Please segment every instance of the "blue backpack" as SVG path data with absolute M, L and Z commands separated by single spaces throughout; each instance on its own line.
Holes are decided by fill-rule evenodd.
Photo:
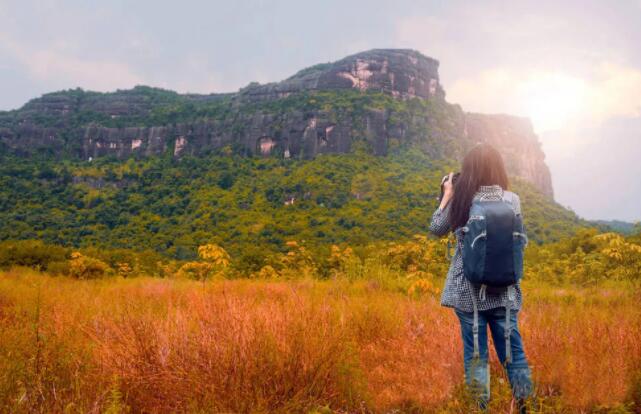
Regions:
M 514 285 L 523 277 L 523 261 L 524 249 L 527 243 L 527 238 L 521 216 L 514 211 L 512 202 L 513 193 L 505 192 L 501 200 L 491 199 L 486 200 L 482 197 L 472 203 L 469 218 L 465 226 L 457 230 L 462 233 L 462 253 L 464 277 L 479 288 L 479 300 L 485 300 L 486 292 L 499 293 L 507 289 L 506 318 L 506 326 L 505 333 L 507 362 L 511 362 L 510 341 L 510 302 L 515 299 Z M 474 310 L 474 355 L 478 357 L 478 321 L 477 298 L 473 291 L 472 295 Z
M 511 199 L 506 198 L 513 193 L 506 193 L 505 199 L 486 201 L 482 198 L 473 202 L 470 211 L 470 215 L 465 227 L 461 229 L 463 236 L 462 255 L 463 259 L 464 275 L 472 284 L 489 287 L 496 290 L 515 284 L 523 276 L 523 258 L 524 248 L 527 241 L 521 215 L 514 212 Z

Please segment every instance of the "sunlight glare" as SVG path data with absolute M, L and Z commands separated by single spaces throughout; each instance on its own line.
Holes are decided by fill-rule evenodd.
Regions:
M 584 109 L 588 93 L 586 83 L 581 79 L 560 73 L 536 75 L 528 79 L 519 86 L 517 92 L 522 106 L 521 110 L 530 118 L 536 131 L 540 133 L 560 129 L 575 121 Z

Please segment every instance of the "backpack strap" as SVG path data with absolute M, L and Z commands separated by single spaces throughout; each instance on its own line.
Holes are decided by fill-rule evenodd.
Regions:
M 473 356 L 474 360 L 478 360 L 480 358 L 479 345 L 478 307 L 476 295 L 472 287 L 472 291 L 473 315 L 473 343 L 474 347 Z
M 508 364 L 512 362 L 511 341 L 511 333 L 512 329 L 511 324 L 511 305 L 515 300 L 516 293 L 514 284 L 507 287 L 507 295 L 505 303 L 506 315 L 504 334 L 506 354 L 506 358 L 505 363 Z M 502 199 L 511 204 L 514 208 L 514 193 L 506 191 L 504 191 Z M 522 237 L 527 245 L 527 237 L 524 233 L 514 232 L 512 236 L 518 237 Z
M 479 298 L 481 301 L 485 301 L 486 299 L 487 286 L 486 284 L 482 284 L 480 287 L 479 292 Z
M 472 287 L 472 299 L 474 316 L 473 319 L 473 329 L 474 351 L 473 358 L 479 358 L 480 356 L 479 348 L 478 329 L 478 305 L 476 295 Z M 482 284 L 479 290 L 479 298 L 482 302 L 486 300 L 486 293 L 487 285 Z
M 512 362 L 511 344 L 510 340 L 512 327 L 510 326 L 511 320 L 510 316 L 511 310 L 511 304 L 515 299 L 515 290 L 514 285 L 507 286 L 507 296 L 505 305 L 506 311 L 506 319 L 504 333 L 505 340 L 506 358 L 505 363 L 508 364 Z
M 462 243 L 459 243 L 459 239 L 462 238 L 465 233 L 469 231 L 469 227 L 466 225 L 467 226 L 460 227 L 454 230 L 453 232 L 455 236 L 456 240 L 456 250 L 461 250 L 462 248 Z M 448 239 L 448 243 L 446 249 L 446 257 L 449 261 L 452 257 L 450 253 L 450 242 Z

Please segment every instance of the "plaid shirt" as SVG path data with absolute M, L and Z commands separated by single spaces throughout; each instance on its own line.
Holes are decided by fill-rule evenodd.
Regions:
M 485 300 L 481 301 L 479 297 L 479 288 L 472 285 L 463 275 L 463 265 L 461 249 L 462 243 L 461 237 L 457 235 L 457 245 L 451 261 L 441 298 L 441 305 L 454 308 L 466 312 L 473 312 L 472 294 L 476 295 L 479 312 L 500 307 L 505 307 L 508 302 L 507 291 L 497 294 L 487 292 Z M 502 198 L 511 199 L 516 214 L 521 214 L 519 195 L 504 190 L 498 185 L 492 186 L 482 186 L 473 198 L 477 199 L 483 196 L 485 200 L 501 200 Z M 446 235 L 451 229 L 449 221 L 449 213 L 450 203 L 442 211 L 439 207 L 434 213 L 429 229 L 432 233 L 440 237 Z M 522 303 L 522 293 L 518 281 L 515 287 L 516 294 L 515 299 L 510 305 L 511 309 L 518 311 Z

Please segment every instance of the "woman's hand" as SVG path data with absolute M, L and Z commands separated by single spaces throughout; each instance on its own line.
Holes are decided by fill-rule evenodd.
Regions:
M 454 188 L 452 180 L 453 176 L 453 172 L 450 172 L 448 176 L 444 177 L 444 178 L 441 184 L 443 185 L 443 197 L 439 206 L 442 210 L 445 208 L 453 196 L 454 194 Z

